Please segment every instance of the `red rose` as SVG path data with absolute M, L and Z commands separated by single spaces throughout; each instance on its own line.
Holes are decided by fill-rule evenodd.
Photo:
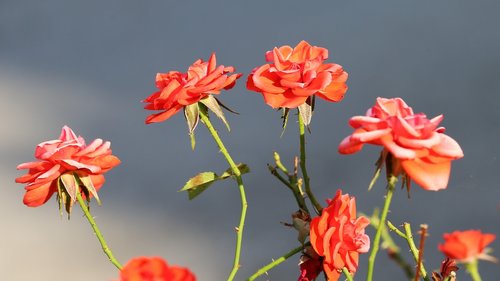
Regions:
M 404 171 L 409 177 L 426 190 L 438 190 L 446 188 L 451 170 L 451 161 L 463 157 L 463 153 L 458 143 L 450 137 L 444 134 L 445 129 L 438 126 L 444 117 L 441 115 L 429 120 L 424 113 L 414 114 L 412 109 L 400 98 L 389 99 L 377 98 L 376 104 L 366 112 L 366 116 L 356 116 L 351 118 L 349 123 L 355 130 L 352 135 L 345 138 L 339 146 L 339 153 L 348 154 L 358 152 L 366 143 L 383 146 L 386 151 L 390 152 L 393 158 L 397 159 Z
M 334 198 L 328 201 L 328 207 L 324 208 L 320 216 L 313 219 L 310 225 L 310 242 L 316 252 L 319 256 L 324 257 L 323 262 L 323 268 L 330 281 L 336 281 L 340 276 L 342 268 L 346 267 L 351 273 L 357 272 L 358 264 L 359 254 L 368 252 L 370 245 L 370 239 L 365 233 L 365 229 L 370 223 L 368 218 L 362 216 L 358 218 L 356 216 L 356 207 L 355 198 L 351 197 L 347 194 L 343 195 L 341 190 L 338 190 Z
M 119 281 L 196 281 L 196 277 L 189 269 L 177 266 L 169 266 L 164 259 L 157 257 L 136 257 L 131 260 L 121 269 Z
M 82 137 L 77 137 L 75 133 L 68 127 L 64 125 L 59 139 L 43 142 L 36 146 L 35 153 L 35 157 L 38 161 L 25 163 L 18 165 L 16 169 L 28 169 L 28 173 L 20 177 L 16 178 L 16 182 L 26 184 L 26 193 L 23 200 L 24 204 L 30 207 L 36 207 L 41 205 L 48 201 L 55 192 L 58 192 L 57 184 L 61 176 L 76 173 L 82 180 L 89 179 L 96 191 L 102 186 L 105 180 L 103 174 L 119 164 L 120 160 L 112 154 L 109 141 L 104 142 L 102 139 L 96 139 L 90 145 L 86 145 Z
M 266 53 L 266 61 L 270 62 L 254 69 L 247 79 L 247 88 L 253 91 L 260 92 L 263 96 L 267 104 L 274 108 L 295 108 L 305 103 L 310 96 L 316 95 L 323 99 L 333 102 L 341 101 L 347 89 L 346 81 L 349 76 L 340 65 L 331 63 L 327 64 L 322 63 L 328 58 L 328 50 L 320 47 L 312 46 L 305 41 L 301 41 L 294 49 L 286 45 L 272 50 Z
M 156 77 L 156 85 L 159 90 L 142 101 L 146 103 L 145 109 L 151 110 L 162 111 L 148 116 L 146 120 L 146 124 L 164 121 L 182 109 L 186 106 L 196 103 L 212 94 L 219 94 L 222 89 L 231 89 L 235 84 L 235 80 L 239 78 L 242 74 L 236 74 L 228 75 L 228 73 L 235 72 L 234 67 L 216 66 L 216 57 L 214 52 L 206 63 L 200 59 L 194 62 L 189 68 L 186 74 L 176 71 L 171 71 L 167 73 L 158 73 Z

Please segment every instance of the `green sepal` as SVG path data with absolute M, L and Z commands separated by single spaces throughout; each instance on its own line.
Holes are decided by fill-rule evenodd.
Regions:
M 370 191 L 373 187 L 379 177 L 383 166 L 386 160 L 387 154 L 388 153 L 384 150 L 383 150 L 380 155 L 375 165 L 376 165 L 376 169 L 372 178 L 372 179 L 369 184 L 368 191 Z
M 198 103 L 196 103 L 184 107 L 184 115 L 187 123 L 189 135 L 190 136 L 191 146 L 192 150 L 194 150 L 196 141 L 195 143 L 194 131 L 197 126 L 199 122 L 199 108 Z
M 96 188 L 95 188 L 91 179 L 89 175 L 85 175 L 83 176 L 76 174 L 75 173 L 75 178 L 78 182 L 80 186 L 85 187 L 81 190 L 85 193 L 87 200 L 88 201 L 90 201 L 90 196 L 88 195 L 92 195 L 95 198 L 99 205 L 101 205 L 101 202 L 98 195 Z
M 80 191 L 79 185 L 74 175 L 70 173 L 65 173 L 60 176 L 59 180 L 59 184 L 58 191 L 60 190 L 59 197 L 59 204 L 64 204 L 65 209 L 68 214 L 68 220 L 70 217 L 71 211 L 73 206 L 77 199 L 77 192 L 81 192 Z
M 187 191 L 189 200 L 191 200 L 195 198 L 208 188 L 208 187 L 216 181 L 220 179 L 219 178 L 214 172 L 203 172 L 189 179 L 184 186 L 179 192 L 183 191 Z
M 302 104 L 298 106 L 298 110 L 304 123 L 304 125 L 308 127 L 311 121 L 313 113 L 312 99 L 310 98 L 308 98 L 305 103 Z
M 288 108 L 282 108 L 282 117 L 281 115 L 282 123 L 282 132 L 280 137 L 282 137 L 285 131 L 287 125 L 289 114 L 290 109 Z
M 214 113 L 217 117 L 221 119 L 226 126 L 228 130 L 229 131 L 230 131 L 230 127 L 225 117 L 221 107 L 218 101 L 211 95 L 210 95 L 205 98 L 199 101 L 203 104 Z

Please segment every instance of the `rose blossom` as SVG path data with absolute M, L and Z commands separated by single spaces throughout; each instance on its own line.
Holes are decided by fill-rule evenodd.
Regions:
M 328 59 L 328 50 L 320 47 L 312 46 L 305 41 L 301 41 L 295 48 L 285 45 L 267 52 L 266 57 L 267 64 L 255 68 L 248 77 L 247 84 L 248 89 L 262 94 L 267 104 L 274 108 L 295 108 L 305 103 L 308 98 L 314 95 L 331 102 L 336 102 L 341 101 L 347 89 L 346 81 L 349 76 L 340 65 L 332 63 L 324 64 L 323 62 Z
M 159 90 L 142 101 L 147 104 L 144 109 L 162 111 L 148 116 L 145 122 L 146 124 L 160 122 L 166 120 L 186 106 L 196 103 L 212 94 L 219 94 L 222 89 L 231 89 L 235 84 L 235 80 L 239 78 L 242 74 L 233 74 L 228 76 L 227 74 L 235 71 L 234 67 L 230 66 L 226 67 L 222 65 L 216 67 L 216 56 L 214 52 L 206 63 L 201 59 L 194 62 L 189 68 L 186 74 L 176 71 L 171 71 L 167 73 L 158 73 L 156 77 L 156 86 Z
M 458 143 L 450 137 L 444 134 L 445 129 L 437 126 L 443 119 L 442 114 L 429 120 L 424 113 L 414 114 L 412 109 L 400 98 L 387 99 L 383 98 L 377 98 L 376 104 L 366 112 L 366 116 L 356 116 L 351 118 L 349 123 L 355 130 L 353 134 L 345 138 L 339 146 L 339 152 L 343 154 L 354 153 L 362 149 L 365 143 L 383 146 L 394 158 L 398 160 L 405 173 L 418 184 L 426 190 L 439 190 L 447 187 L 451 168 L 451 161 L 463 157 L 463 153 Z
M 369 219 L 362 216 L 356 219 L 356 207 L 355 198 L 351 197 L 347 194 L 342 195 L 340 188 L 333 199 L 328 201 L 328 207 L 324 208 L 320 216 L 313 219 L 310 226 L 310 240 L 311 244 L 318 255 L 324 257 L 323 262 L 323 268 L 329 280 L 334 281 L 339 279 L 341 270 L 345 267 L 352 273 L 356 272 L 358 265 L 359 254 L 368 252 L 370 245 L 370 239 L 365 233 L 365 228 L 370 224 Z
M 483 233 L 479 230 L 467 230 L 465 231 L 455 231 L 451 233 L 446 233 L 443 235 L 444 243 L 438 246 L 439 250 L 446 256 L 452 259 L 455 259 L 460 262 L 465 263 L 471 262 L 477 259 L 495 260 L 495 258 L 488 256 L 485 252 L 486 247 L 495 240 L 496 236 L 493 234 Z
M 196 277 L 189 269 L 177 266 L 169 266 L 164 259 L 157 257 L 136 257 L 129 261 L 123 268 L 120 273 L 120 277 L 119 281 L 195 281 Z
M 59 139 L 43 142 L 37 145 L 35 152 L 35 157 L 39 161 L 24 163 L 17 166 L 17 169 L 28 169 L 28 173 L 20 177 L 16 178 L 16 182 L 26 184 L 26 193 L 23 200 L 24 204 L 30 207 L 36 207 L 41 205 L 48 201 L 54 193 L 58 191 L 57 184 L 60 176 L 66 173 L 74 172 L 83 177 L 88 176 L 92 182 L 93 186 L 97 190 L 102 186 L 105 181 L 103 174 L 119 164 L 120 160 L 112 154 L 109 141 L 104 142 L 102 139 L 96 139 L 90 145 L 86 145 L 84 139 L 76 135 L 69 127 L 63 126 Z

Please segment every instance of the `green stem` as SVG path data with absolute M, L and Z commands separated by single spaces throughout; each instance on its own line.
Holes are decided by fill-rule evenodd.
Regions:
M 310 243 L 307 243 L 302 246 L 300 246 L 294 249 L 280 257 L 276 259 L 272 262 L 261 268 L 246 280 L 248 281 L 252 281 L 254 280 L 258 277 L 264 274 L 271 269 L 285 261 L 292 256 L 298 253 L 303 250 L 304 247 Z
M 343 267 L 342 270 L 343 273 L 346 277 L 348 281 L 353 281 L 353 279 L 349 271 L 346 267 Z
M 305 211 L 309 214 L 309 211 L 305 202 L 304 198 L 298 189 L 297 185 L 293 183 L 288 181 L 283 177 L 281 176 L 276 168 L 268 164 L 268 168 L 272 175 L 274 176 L 281 182 L 291 190 L 294 195 L 295 198 L 298 206 L 299 206 L 299 208 Z
M 389 258 L 393 260 L 396 264 L 402 268 L 409 280 L 413 278 L 414 274 L 412 266 L 408 264 L 401 254 L 401 250 L 396 244 L 390 235 L 386 227 L 384 227 L 381 234 L 382 243 L 381 245 L 383 249 L 386 249 Z M 374 212 L 370 219 L 371 225 L 375 228 L 377 228 L 380 222 L 378 212 Z M 403 233 L 393 226 L 391 222 L 387 220 L 387 224 L 390 228 L 392 226 L 391 230 L 395 230 L 400 232 L 404 236 L 405 240 L 406 238 Z
M 412 235 L 411 225 L 408 223 L 404 223 L 403 227 L 404 227 L 407 242 L 414 258 L 415 262 L 418 263 L 419 261 L 419 251 L 413 239 L 413 233 Z M 429 277 L 427 276 L 427 272 L 423 264 L 421 264 L 420 271 L 420 273 L 425 281 L 430 281 Z
M 202 121 L 206 126 L 219 148 L 221 152 L 230 166 L 236 178 L 237 184 L 239 189 L 241 202 L 241 211 L 239 225 L 236 231 L 237 236 L 236 239 L 236 245 L 232 269 L 227 280 L 230 281 L 234 279 L 238 270 L 240 266 L 241 247 L 242 243 L 246 213 L 248 204 L 246 198 L 243 182 L 241 177 L 241 173 L 234 161 L 232 159 L 230 155 L 219 136 L 216 130 L 211 123 L 206 112 L 200 109 L 200 116 Z
M 397 180 L 396 176 L 391 175 L 389 179 L 388 178 L 387 193 L 385 199 L 385 201 L 376 233 L 374 238 L 372 247 L 369 258 L 368 264 L 368 268 L 366 281 L 372 281 L 373 277 L 373 273 L 376 256 L 379 249 L 382 232 L 385 226 L 387 216 L 391 202 L 393 194 Z
M 307 172 L 306 166 L 306 162 L 305 139 L 305 126 L 300 113 L 298 115 L 299 124 L 300 144 L 300 166 L 304 179 L 306 193 L 311 202 L 316 210 L 317 214 L 320 214 L 323 208 L 322 207 L 315 197 L 311 189 L 310 183 L 310 179 Z
M 473 280 L 474 281 L 482 281 L 481 277 L 478 270 L 478 261 L 476 260 L 473 261 L 468 263 L 465 263 L 465 266 L 467 271 L 471 276 Z
M 83 199 L 80 192 L 76 192 L 77 197 L 77 201 L 78 201 L 80 206 L 91 226 L 101 245 L 104 252 L 108 257 L 110 262 L 114 265 L 120 270 L 122 269 L 122 265 L 117 261 L 107 244 L 98 227 L 88 209 L 88 208 Z

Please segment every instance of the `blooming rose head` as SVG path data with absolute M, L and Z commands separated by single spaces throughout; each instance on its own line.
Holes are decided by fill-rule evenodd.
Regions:
M 274 108 L 296 108 L 305 103 L 308 98 L 314 95 L 331 102 L 336 102 L 341 101 L 347 89 L 346 81 L 349 76 L 340 65 L 331 63 L 324 64 L 324 61 L 328 59 L 328 50 L 320 47 L 312 46 L 305 41 L 301 41 L 295 48 L 286 45 L 272 50 L 266 53 L 266 61 L 270 63 L 255 68 L 249 76 L 247 82 L 248 89 L 262 94 L 267 104 Z
M 463 153 L 457 142 L 450 137 L 444 134 L 445 129 L 438 126 L 444 117 L 441 115 L 429 120 L 424 113 L 414 114 L 412 109 L 400 98 L 389 99 L 377 98 L 376 104 L 366 112 L 366 116 L 356 116 L 351 118 L 349 123 L 355 130 L 352 135 L 345 138 L 339 146 L 339 152 L 343 154 L 355 153 L 362 149 L 365 143 L 383 146 L 385 151 L 389 152 L 393 161 L 397 162 L 397 167 L 401 166 L 405 174 L 426 190 L 439 190 L 447 187 L 451 168 L 451 161 L 463 157 Z M 394 170 L 396 177 L 400 172 Z
M 169 266 L 164 259 L 157 257 L 138 257 L 131 260 L 121 269 L 119 281 L 195 281 L 196 277 L 189 269 L 177 266 Z
M 208 61 L 198 60 L 191 65 L 186 73 L 182 73 L 177 71 L 171 71 L 167 73 L 158 73 L 156 77 L 156 86 L 159 90 L 142 101 L 146 103 L 145 109 L 151 110 L 162 111 L 151 115 L 146 118 L 146 124 L 164 121 L 185 107 L 196 103 L 208 97 L 213 94 L 219 94 L 222 89 L 231 89 L 235 84 L 235 80 L 241 76 L 241 74 L 228 74 L 235 71 L 232 66 L 226 67 L 222 65 L 216 67 L 216 57 L 214 52 Z
M 465 263 L 473 262 L 478 259 L 483 259 L 491 261 L 497 260 L 486 253 L 486 247 L 495 240 L 496 236 L 493 234 L 483 233 L 479 230 L 467 230 L 465 231 L 455 231 L 451 233 L 446 233 L 443 235 L 444 243 L 438 246 L 439 250 L 448 258 L 457 260 L 458 262 Z
M 356 207 L 355 198 L 351 197 L 347 194 L 342 195 L 342 191 L 338 190 L 334 198 L 328 201 L 328 206 L 322 210 L 321 216 L 313 218 L 310 225 L 310 242 L 317 254 L 323 258 L 323 268 L 328 277 L 328 280 L 334 281 L 339 279 L 341 270 L 345 267 L 352 273 L 356 272 L 358 265 L 359 254 L 368 252 L 370 245 L 370 239 L 365 233 L 365 229 L 370 223 L 368 218 L 362 216 L 358 218 L 356 216 Z
M 105 180 L 103 174 L 119 164 L 120 160 L 112 154 L 110 147 L 110 142 L 99 139 L 94 140 L 90 145 L 86 145 L 84 139 L 76 135 L 69 127 L 63 126 L 59 139 L 43 142 L 38 145 L 35 150 L 35 157 L 37 161 L 25 163 L 18 165 L 16 169 L 28 169 L 28 173 L 20 177 L 16 178 L 16 182 L 26 184 L 26 193 L 23 200 L 24 204 L 30 207 L 36 207 L 41 205 L 48 201 L 54 193 L 58 192 L 59 200 L 72 199 L 71 206 L 75 199 L 76 187 L 80 187 L 85 194 L 97 196 L 96 191 L 100 189 Z M 61 189 L 60 180 L 65 188 L 65 191 Z

